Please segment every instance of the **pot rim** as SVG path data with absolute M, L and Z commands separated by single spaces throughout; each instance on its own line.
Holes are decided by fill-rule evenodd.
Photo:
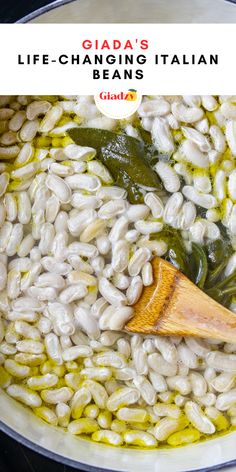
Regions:
M 19 443 L 27 447 L 37 453 L 42 455 L 47 458 L 71 467 L 75 469 L 80 469 L 86 472 L 116 472 L 110 469 L 93 466 L 77 461 L 70 459 L 59 454 L 57 454 L 27 439 L 22 435 L 16 432 L 11 428 L 6 425 L 5 423 L 0 420 L 0 430 Z M 236 459 L 228 461 L 212 466 L 205 468 L 195 469 L 191 471 L 184 471 L 187 472 L 208 472 L 215 471 L 219 470 L 223 468 L 230 468 L 236 465 Z
M 77 0 L 55 0 L 50 3 L 35 10 L 24 16 L 15 22 L 18 23 L 26 23 L 36 18 L 41 15 L 59 7 L 76 1 Z M 236 1 L 236 0 L 224 0 L 227 1 Z
M 23 24 L 28 22 L 40 16 L 45 13 L 57 8 L 57 7 L 65 5 L 77 1 L 75 0 L 55 0 L 47 5 L 40 7 L 40 8 L 33 11 L 16 21 L 16 23 Z M 224 0 L 225 2 L 232 3 L 236 5 L 236 0 Z

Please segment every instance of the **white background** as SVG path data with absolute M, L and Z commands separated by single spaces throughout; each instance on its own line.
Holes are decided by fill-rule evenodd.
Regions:
M 98 24 L 52 24 L 37 25 L 33 24 L 1 24 L 0 29 L 0 94 L 94 94 L 103 90 L 108 91 L 124 91 L 131 87 L 144 94 L 236 94 L 236 30 L 235 25 L 168 24 L 155 25 L 151 24 L 108 24 L 104 25 Z M 133 66 L 134 69 L 142 67 L 144 71 L 144 80 L 92 80 L 92 66 L 62 65 L 57 64 L 43 65 L 17 65 L 17 55 L 36 54 L 49 54 L 52 59 L 61 54 L 79 54 L 83 57 L 86 52 L 82 49 L 81 44 L 84 39 L 107 39 L 134 40 L 137 38 L 149 40 L 149 49 L 145 51 L 137 51 L 133 54 L 144 53 L 148 59 L 147 64 L 143 66 Z M 182 65 L 162 66 L 154 66 L 154 54 L 193 54 L 201 54 L 219 54 L 219 65 L 208 66 L 204 65 L 186 66 Z M 117 67 L 122 71 L 122 66 L 106 66 L 102 67 L 113 69 Z M 90 50 L 90 52 L 100 54 L 101 51 Z M 130 49 L 122 53 L 131 54 Z M 119 55 L 122 50 L 114 53 Z

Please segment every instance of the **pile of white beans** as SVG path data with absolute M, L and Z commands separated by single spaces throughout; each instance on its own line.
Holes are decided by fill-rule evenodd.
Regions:
M 95 441 L 117 446 L 157 447 L 167 443 L 172 446 L 190 443 L 236 426 L 236 344 L 190 338 L 129 335 L 120 331 L 133 314 L 133 306 L 140 298 L 143 288 L 153 283 L 151 259 L 154 255 L 165 256 L 167 244 L 159 238 L 152 240 L 150 235 L 160 232 L 166 224 L 181 230 L 187 250 L 191 251 L 191 240 L 201 244 L 221 237 L 217 222 L 221 221 L 231 235 L 232 247 L 236 247 L 236 97 L 214 96 L 156 97 L 144 98 L 138 112 L 142 128 L 151 132 L 154 145 L 162 156 L 155 168 L 169 196 L 162 198 L 153 190 L 146 191 L 143 204 L 131 205 L 124 189 L 116 187 L 109 172 L 97 158 L 95 149 L 74 144 L 66 133 L 69 128 L 83 126 L 114 130 L 118 122 L 100 115 L 91 97 L 0 97 L 0 386 L 12 397 L 28 406 L 47 423 L 67 429 L 72 434 L 89 436 Z M 139 138 L 136 116 L 119 124 L 127 134 Z M 236 267 L 236 252 L 230 259 L 225 271 L 228 276 Z M 205 210 L 205 216 L 198 216 L 198 207 Z

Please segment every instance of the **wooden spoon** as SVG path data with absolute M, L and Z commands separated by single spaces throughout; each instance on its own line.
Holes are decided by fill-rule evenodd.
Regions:
M 207 295 L 172 265 L 161 258 L 155 257 L 152 262 L 153 267 L 154 281 L 152 285 L 144 288 L 143 294 L 140 299 L 134 306 L 135 312 L 134 317 L 125 325 L 125 331 L 146 334 L 193 336 L 205 338 L 212 338 L 230 342 L 236 342 L 236 315 L 218 303 Z

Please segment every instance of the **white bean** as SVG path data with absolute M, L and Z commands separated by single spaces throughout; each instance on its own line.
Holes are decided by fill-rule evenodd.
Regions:
M 177 349 L 179 356 L 180 359 L 183 364 L 192 369 L 196 369 L 198 366 L 198 360 L 196 354 L 192 351 L 183 343 L 181 343 L 177 348 Z
M 13 269 L 14 270 L 12 270 L 8 272 L 7 281 L 7 294 L 10 299 L 15 299 L 19 296 L 20 292 L 21 273 L 20 272 Z
M 55 258 L 48 256 L 45 257 L 40 260 L 44 269 L 50 272 L 55 273 L 59 275 L 66 275 L 71 271 L 71 267 L 70 264 L 63 262 L 58 262 Z
M 129 305 L 134 305 L 139 299 L 142 293 L 143 288 L 143 284 L 142 280 L 140 276 L 134 276 L 131 280 L 130 285 L 127 290 L 126 293 L 127 300 Z
M 156 393 L 152 385 L 147 379 L 147 378 L 141 375 L 139 375 L 133 379 L 133 382 L 135 386 L 139 391 L 141 395 L 145 402 L 149 405 L 154 405 L 156 401 Z
M 223 153 L 225 149 L 226 144 L 224 135 L 219 126 L 215 125 L 212 125 L 210 128 L 209 132 L 212 139 L 215 150 L 221 153 Z
M 85 190 L 91 192 L 95 192 L 101 187 L 101 183 L 99 178 L 96 176 L 94 176 L 86 174 L 76 174 L 72 176 L 66 177 L 65 181 L 68 186 L 73 190 L 81 190 L 79 189 Z
M 217 203 L 216 198 L 209 194 L 203 194 L 201 193 L 191 186 L 184 186 L 182 190 L 183 193 L 186 198 L 190 200 L 197 205 L 198 205 L 204 208 L 209 209 L 213 208 L 217 206 Z
M 165 206 L 163 218 L 166 223 L 170 225 L 173 225 L 176 219 L 176 217 L 180 210 L 182 206 L 183 202 L 183 195 L 179 192 L 172 194 L 171 196 L 168 200 Z
M 40 124 L 39 131 L 43 133 L 46 133 L 52 130 L 57 122 L 59 121 L 62 115 L 63 111 L 62 107 L 60 105 L 56 105 L 49 109 L 48 110 L 45 116 L 41 122 Z M 45 108 L 47 107 L 44 104 Z
M 171 193 L 178 192 L 178 191 L 180 187 L 180 181 L 175 169 L 165 162 L 160 161 L 155 165 L 155 169 L 158 174 L 163 182 L 164 186 L 167 191 Z
M 177 361 L 177 352 L 176 348 L 167 338 L 159 336 L 158 336 L 154 338 L 154 343 L 155 347 L 159 350 L 165 360 L 166 361 L 170 363 L 176 363 Z
M 230 149 L 234 157 L 235 155 L 236 157 L 236 122 L 233 120 L 229 120 L 226 122 L 225 133 L 227 142 Z
M 68 225 L 67 227 L 68 215 L 65 211 L 60 211 L 57 215 L 54 225 L 56 233 L 58 232 L 67 231 Z
M 60 293 L 59 298 L 60 302 L 66 304 L 71 303 L 71 302 L 82 298 L 86 296 L 88 292 L 88 291 L 85 285 L 80 283 L 78 283 L 66 288 Z
M 218 351 L 212 351 L 214 352 L 209 352 L 206 357 L 206 361 L 208 365 L 209 366 L 214 368 L 219 371 L 230 372 L 236 372 L 236 355 L 232 354 L 228 354 Z
M 70 159 L 80 160 L 84 161 L 88 161 L 94 158 L 96 154 L 96 153 L 95 149 L 89 147 L 85 147 L 74 144 L 68 144 L 64 149 L 65 155 Z
M 124 294 L 117 289 L 117 288 L 113 286 L 111 282 L 104 277 L 102 277 L 99 282 L 99 290 L 102 296 L 110 303 L 116 306 L 124 305 L 128 302 Z
M 125 190 L 119 187 L 111 186 L 113 187 L 107 186 L 105 187 L 99 187 L 96 194 L 97 198 L 103 200 L 114 200 L 126 197 L 127 193 Z
M 42 390 L 41 395 L 42 399 L 47 403 L 51 404 L 55 404 L 62 403 L 60 402 L 66 403 L 70 400 L 73 395 L 73 390 L 67 387 L 60 387 L 62 388 L 53 389 L 47 390 L 49 389 Z
M 14 195 L 10 193 L 6 193 L 5 196 L 4 200 L 6 211 L 6 218 L 7 220 L 12 222 L 16 219 L 17 215 L 17 206 L 16 199 Z
M 184 395 L 188 395 L 191 392 L 192 388 L 190 382 L 188 378 L 180 375 L 177 375 L 173 377 L 169 377 L 167 380 L 167 384 L 171 390 L 177 390 L 180 394 Z
M 127 203 L 123 200 L 119 199 L 121 200 L 112 200 L 108 202 L 101 206 L 98 212 L 98 214 L 99 218 L 104 219 L 109 219 L 121 214 L 127 209 Z
M 60 208 L 60 202 L 56 195 L 52 195 L 47 201 L 46 206 L 46 221 L 50 223 L 54 223 L 55 220 Z
M 148 235 L 152 233 L 160 232 L 163 228 L 163 224 L 162 222 L 154 221 L 148 221 L 140 220 L 135 223 L 135 229 L 140 233 L 146 235 Z
M 52 191 L 59 200 L 59 201 L 63 203 L 67 203 L 70 201 L 71 197 L 71 192 L 70 188 L 65 181 L 60 177 L 52 174 L 47 176 L 46 183 L 47 187 Z
M 171 154 L 174 150 L 174 144 L 173 140 L 167 120 L 163 118 L 156 117 L 154 120 L 151 131 L 154 144 L 157 149 L 161 152 L 166 153 L 164 152 L 169 153 Z
M 5 251 L 9 240 L 13 229 L 13 226 L 11 222 L 7 222 L 7 220 L 3 225 L 0 230 L 0 253 L 4 252 Z
M 202 375 L 196 372 L 192 372 L 190 375 L 190 381 L 192 386 L 193 394 L 196 396 L 204 396 L 207 392 L 207 385 L 206 381 Z
M 153 218 L 161 218 L 163 214 L 164 207 L 161 199 L 154 193 L 150 193 L 152 192 L 145 194 L 144 200 L 145 204 L 149 207 L 152 213 Z
M 13 226 L 8 242 L 8 243 L 6 247 L 6 253 L 8 256 L 12 256 L 15 255 L 19 246 L 20 245 L 23 238 L 23 225 L 20 223 L 18 223 Z
M 134 388 L 124 387 L 115 391 L 109 398 L 107 402 L 107 407 L 109 411 L 116 411 L 122 406 L 127 406 L 131 404 L 135 403 L 139 400 L 140 396 L 140 394 L 138 390 Z
M 64 350 L 62 356 L 64 361 L 72 361 L 78 358 L 82 357 L 90 357 L 93 353 L 92 349 L 88 346 L 73 346 Z
M 149 374 L 149 378 L 156 392 L 161 393 L 166 392 L 168 388 L 167 385 L 165 378 L 160 374 L 151 370 L 150 370 Z
M 80 306 L 75 309 L 74 315 L 80 327 L 89 337 L 94 339 L 98 339 L 100 332 L 96 318 L 92 316 L 88 309 L 87 309 L 82 306 Z
M 28 388 L 22 385 L 16 384 L 11 384 L 7 389 L 7 393 L 12 397 L 33 408 L 41 406 L 42 402 L 42 401 L 39 395 Z
M 128 265 L 128 271 L 131 276 L 137 276 L 140 272 L 145 263 L 150 259 L 151 254 L 149 250 L 145 248 L 139 248 L 134 254 L 131 258 Z
M 20 137 L 21 140 L 25 142 L 29 142 L 33 140 L 36 135 L 37 132 L 39 127 L 39 122 L 36 118 L 35 120 L 29 121 L 28 120 L 24 122 L 23 126 L 21 128 L 19 133 Z
M 150 210 L 147 205 L 142 204 L 139 204 L 135 205 L 130 205 L 126 213 L 126 217 L 128 218 L 129 222 L 136 222 L 139 220 L 144 219 L 149 215 L 150 211 Z
M 194 123 L 202 119 L 203 115 L 203 111 L 201 108 L 194 106 L 190 107 L 186 107 L 183 103 L 174 102 L 171 107 L 173 115 L 177 118 L 176 119 L 185 123 Z
M 228 392 L 234 386 L 235 382 L 235 375 L 231 373 L 224 372 L 218 376 L 212 379 L 210 384 L 213 389 L 221 393 Z
M 5 265 L 6 264 L 2 264 L 4 263 L 0 261 L 0 291 L 4 290 L 5 286 L 6 288 L 7 278 L 7 269 Z
M 96 217 L 97 214 L 95 210 L 91 209 L 87 209 L 80 212 L 79 212 L 74 215 L 69 217 L 68 222 L 68 228 L 70 232 L 73 236 L 78 236 L 86 229 L 89 224 L 93 222 Z
M 152 99 L 143 101 L 138 110 L 138 112 L 139 116 L 144 117 L 153 117 L 165 115 L 170 111 L 170 106 L 168 102 L 163 98 L 165 97 L 157 97 L 156 99 Z
M 234 201 L 236 201 L 236 170 L 234 170 L 230 173 L 228 183 L 228 191 L 230 198 Z
M 153 271 L 152 266 L 150 262 L 147 262 L 143 265 L 142 270 L 142 278 L 143 284 L 144 286 L 148 286 L 152 285 L 153 281 Z
M 25 111 L 17 111 L 12 117 L 9 122 L 9 129 L 16 132 L 17 131 L 19 131 L 23 124 L 26 118 L 26 114 Z
M 48 355 L 50 359 L 52 359 L 55 364 L 61 365 L 63 361 L 62 360 L 62 356 L 61 349 L 58 337 L 54 333 L 50 333 L 45 335 L 45 347 Z
M 40 249 L 42 255 L 45 255 L 49 253 L 51 249 L 53 241 L 55 234 L 54 225 L 53 227 L 52 223 L 45 223 L 42 225 L 41 232 L 41 237 L 39 243 L 39 251 Z
M 202 96 L 201 97 L 202 101 L 202 105 L 206 110 L 210 111 L 214 111 L 218 106 L 217 100 L 213 96 L 209 95 L 204 95 Z
M 183 142 L 183 143 L 181 147 L 181 152 L 187 161 L 197 167 L 202 168 L 206 168 L 209 166 L 209 162 L 208 155 L 200 150 L 194 142 L 187 139 Z
M 210 193 L 211 191 L 211 182 L 208 176 L 202 175 L 195 175 L 194 178 L 194 187 L 195 187 L 197 191 L 204 193 Z
M 230 119 L 235 120 L 236 118 L 236 109 L 235 104 L 231 103 L 228 101 L 224 102 L 223 102 L 220 108 L 220 111 L 222 114 L 226 119 Z
M 223 201 L 226 196 L 226 175 L 224 171 L 220 169 L 216 171 L 214 182 L 214 192 L 217 199 L 221 202 Z
M 91 209 L 95 209 L 99 207 L 100 206 L 100 202 L 98 198 L 96 196 L 92 195 L 87 195 L 80 192 L 74 192 L 72 195 L 70 204 L 75 208 L 80 210 Z
M 215 431 L 215 427 L 213 423 L 209 420 L 206 415 L 204 415 L 201 409 L 195 402 L 189 401 L 185 404 L 185 413 L 190 422 L 194 425 L 193 426 L 201 432 L 205 434 L 213 434 Z
M 106 405 L 109 410 L 107 403 L 108 401 L 108 395 L 104 387 L 96 381 L 87 379 L 89 380 L 87 380 L 83 382 L 83 386 L 89 389 L 90 392 L 95 403 L 99 408 L 104 409 Z
M 193 128 L 182 126 L 184 127 L 181 127 L 183 133 L 186 138 L 194 142 L 199 148 L 202 152 L 208 152 L 211 148 L 211 146 L 208 139 L 199 131 Z
M 171 363 L 173 364 L 171 364 L 165 360 L 164 359 L 161 355 L 157 353 L 153 353 L 148 356 L 148 363 L 151 368 L 156 372 L 161 375 L 168 376 L 175 376 L 177 372 L 177 364 Z
M 233 389 L 226 393 L 221 393 L 218 397 L 216 401 L 215 406 L 217 409 L 222 411 L 226 411 L 235 404 L 236 400 L 236 389 Z

